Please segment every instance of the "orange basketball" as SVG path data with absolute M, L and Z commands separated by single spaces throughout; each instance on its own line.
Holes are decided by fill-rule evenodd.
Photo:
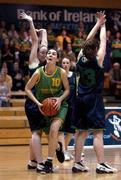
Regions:
M 52 98 L 46 98 L 46 99 L 42 101 L 43 106 L 41 107 L 43 108 L 41 108 L 45 115 L 48 116 L 53 116 L 57 114 L 58 112 L 55 108 L 54 106 L 56 102 L 56 99 Z

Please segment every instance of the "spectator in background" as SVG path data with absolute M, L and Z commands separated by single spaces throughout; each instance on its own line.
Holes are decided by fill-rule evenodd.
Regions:
M 73 71 L 75 70 L 76 64 L 76 56 L 74 52 L 72 51 L 72 47 L 71 43 L 67 43 L 67 47 L 64 51 L 65 57 L 68 57 L 66 58 L 70 59 L 71 65 L 70 70 Z
M 120 63 L 121 66 L 121 33 L 119 32 L 117 32 L 113 41 L 112 42 L 112 64 L 116 62 Z
M 13 67 L 12 80 L 13 78 L 13 86 L 12 90 L 15 91 L 19 91 L 20 90 L 24 91 L 25 86 L 24 77 L 23 71 L 19 68 L 19 62 L 14 62 Z
M 60 42 L 59 43 L 59 46 L 62 50 L 66 50 L 67 46 L 67 43 L 71 43 L 71 38 L 69 36 L 68 37 L 67 30 L 63 28 L 60 35 L 57 36 L 56 41 Z
M 0 29 L 1 31 L 6 33 L 7 31 L 6 26 L 6 22 L 2 20 L 1 22 L 0 20 Z
M 84 42 L 83 35 L 84 34 L 80 31 L 78 31 L 74 38 L 73 44 L 72 45 L 74 53 L 75 51 L 76 58 L 78 54 L 80 51 L 80 47 L 81 49 Z
M 47 31 L 48 41 L 48 47 L 49 49 L 54 47 L 55 39 L 55 34 L 52 28 L 51 24 L 50 23 L 47 27 Z
M 14 52 L 13 47 L 12 49 L 10 45 L 10 41 L 7 36 L 6 40 L 5 38 L 3 42 L 2 53 L 2 61 L 5 62 L 6 62 L 8 70 L 8 73 L 11 74 L 12 72 L 12 68 L 15 57 L 14 59 Z
M 6 81 L 5 81 L 3 72 L 1 70 L 0 75 L 0 107 L 6 107 L 10 106 L 10 100 L 11 92 L 10 87 Z
M 110 30 L 107 30 L 106 33 L 107 40 L 106 43 L 106 54 L 104 60 L 104 69 L 105 73 L 108 73 L 110 71 L 111 67 L 111 59 L 112 45 L 112 35 Z
M 10 28 L 8 32 L 8 36 L 11 40 L 15 35 L 16 33 L 17 35 L 17 32 L 14 24 L 12 24 L 11 23 Z
M 61 62 L 65 55 L 63 50 L 60 48 L 58 40 L 57 42 L 56 40 L 53 48 L 54 49 L 57 51 L 58 55 L 58 60 L 57 65 L 60 66 L 61 66 Z
M 4 77 L 4 81 L 7 83 L 10 88 L 11 89 L 12 89 L 13 83 L 12 78 L 9 74 L 8 76 L 8 70 L 7 65 L 8 64 L 4 63 L 2 65 L 1 71 Z
M 81 21 L 79 22 L 78 31 L 79 31 L 83 33 L 85 32 L 85 26 L 83 22 Z
M 117 85 L 121 85 L 121 71 L 120 64 L 118 63 L 114 63 L 111 70 L 110 71 L 109 77 L 110 81 L 110 88 L 112 95 L 117 95 Z M 121 93 L 120 91 L 120 95 L 121 97 Z
M 31 43 L 30 38 L 28 33 L 22 29 L 21 30 L 21 31 L 15 45 L 16 50 L 19 51 L 20 68 L 25 69 L 24 66 L 25 68 L 26 64 L 28 61 L 31 48 Z M 28 72 L 24 72 L 25 74 Z

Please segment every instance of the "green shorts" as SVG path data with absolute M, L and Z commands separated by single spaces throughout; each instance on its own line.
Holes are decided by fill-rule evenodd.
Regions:
M 61 105 L 60 109 L 57 115 L 52 118 L 57 118 L 62 119 L 63 122 L 65 120 L 68 109 L 68 104 L 64 101 Z

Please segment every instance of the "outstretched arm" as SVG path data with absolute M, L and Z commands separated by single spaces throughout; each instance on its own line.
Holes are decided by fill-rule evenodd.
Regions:
M 100 43 L 98 53 L 97 52 L 98 63 L 102 68 L 103 64 L 103 63 L 106 52 L 106 28 L 105 23 L 101 26 L 100 33 Z
M 92 40 L 101 26 L 102 25 L 104 24 L 106 20 L 105 21 L 105 16 L 107 16 L 103 13 L 105 12 L 97 12 L 96 17 L 97 15 L 97 22 L 96 23 L 88 35 L 86 39 L 85 43 L 90 40 Z M 77 59 L 79 60 L 81 56 L 82 52 L 82 48 L 80 51 Z
M 35 27 L 34 26 L 33 20 L 31 16 L 30 16 L 25 13 L 21 13 L 21 19 L 24 19 L 28 21 L 30 25 L 30 33 L 32 41 L 31 53 L 30 54 L 29 61 L 29 65 L 31 65 L 33 63 L 39 63 L 37 56 L 38 42 L 38 38 Z

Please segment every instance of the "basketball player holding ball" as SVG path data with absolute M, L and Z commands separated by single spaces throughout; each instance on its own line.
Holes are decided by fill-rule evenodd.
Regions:
M 36 103 L 40 110 L 40 113 L 44 115 L 45 117 L 50 119 L 50 123 L 51 123 L 50 127 L 49 138 L 49 148 L 48 157 L 44 165 L 44 168 L 40 169 L 38 169 L 38 172 L 43 173 L 51 173 L 53 168 L 53 166 L 52 162 L 55 152 L 57 144 L 58 136 L 58 132 L 66 116 L 68 106 L 65 100 L 65 99 L 69 94 L 69 85 L 66 72 L 65 70 L 55 65 L 58 59 L 58 57 L 57 53 L 54 49 L 50 49 L 47 54 L 46 61 L 47 61 L 46 65 L 39 68 L 36 71 L 29 80 L 27 84 L 26 85 L 25 90 L 27 94 L 32 101 Z M 42 101 L 48 97 L 52 97 L 57 100 L 54 106 L 54 108 L 59 112 L 54 116 L 50 117 L 46 117 L 46 116 L 42 110 Z M 35 87 L 35 96 L 33 93 L 31 88 Z

